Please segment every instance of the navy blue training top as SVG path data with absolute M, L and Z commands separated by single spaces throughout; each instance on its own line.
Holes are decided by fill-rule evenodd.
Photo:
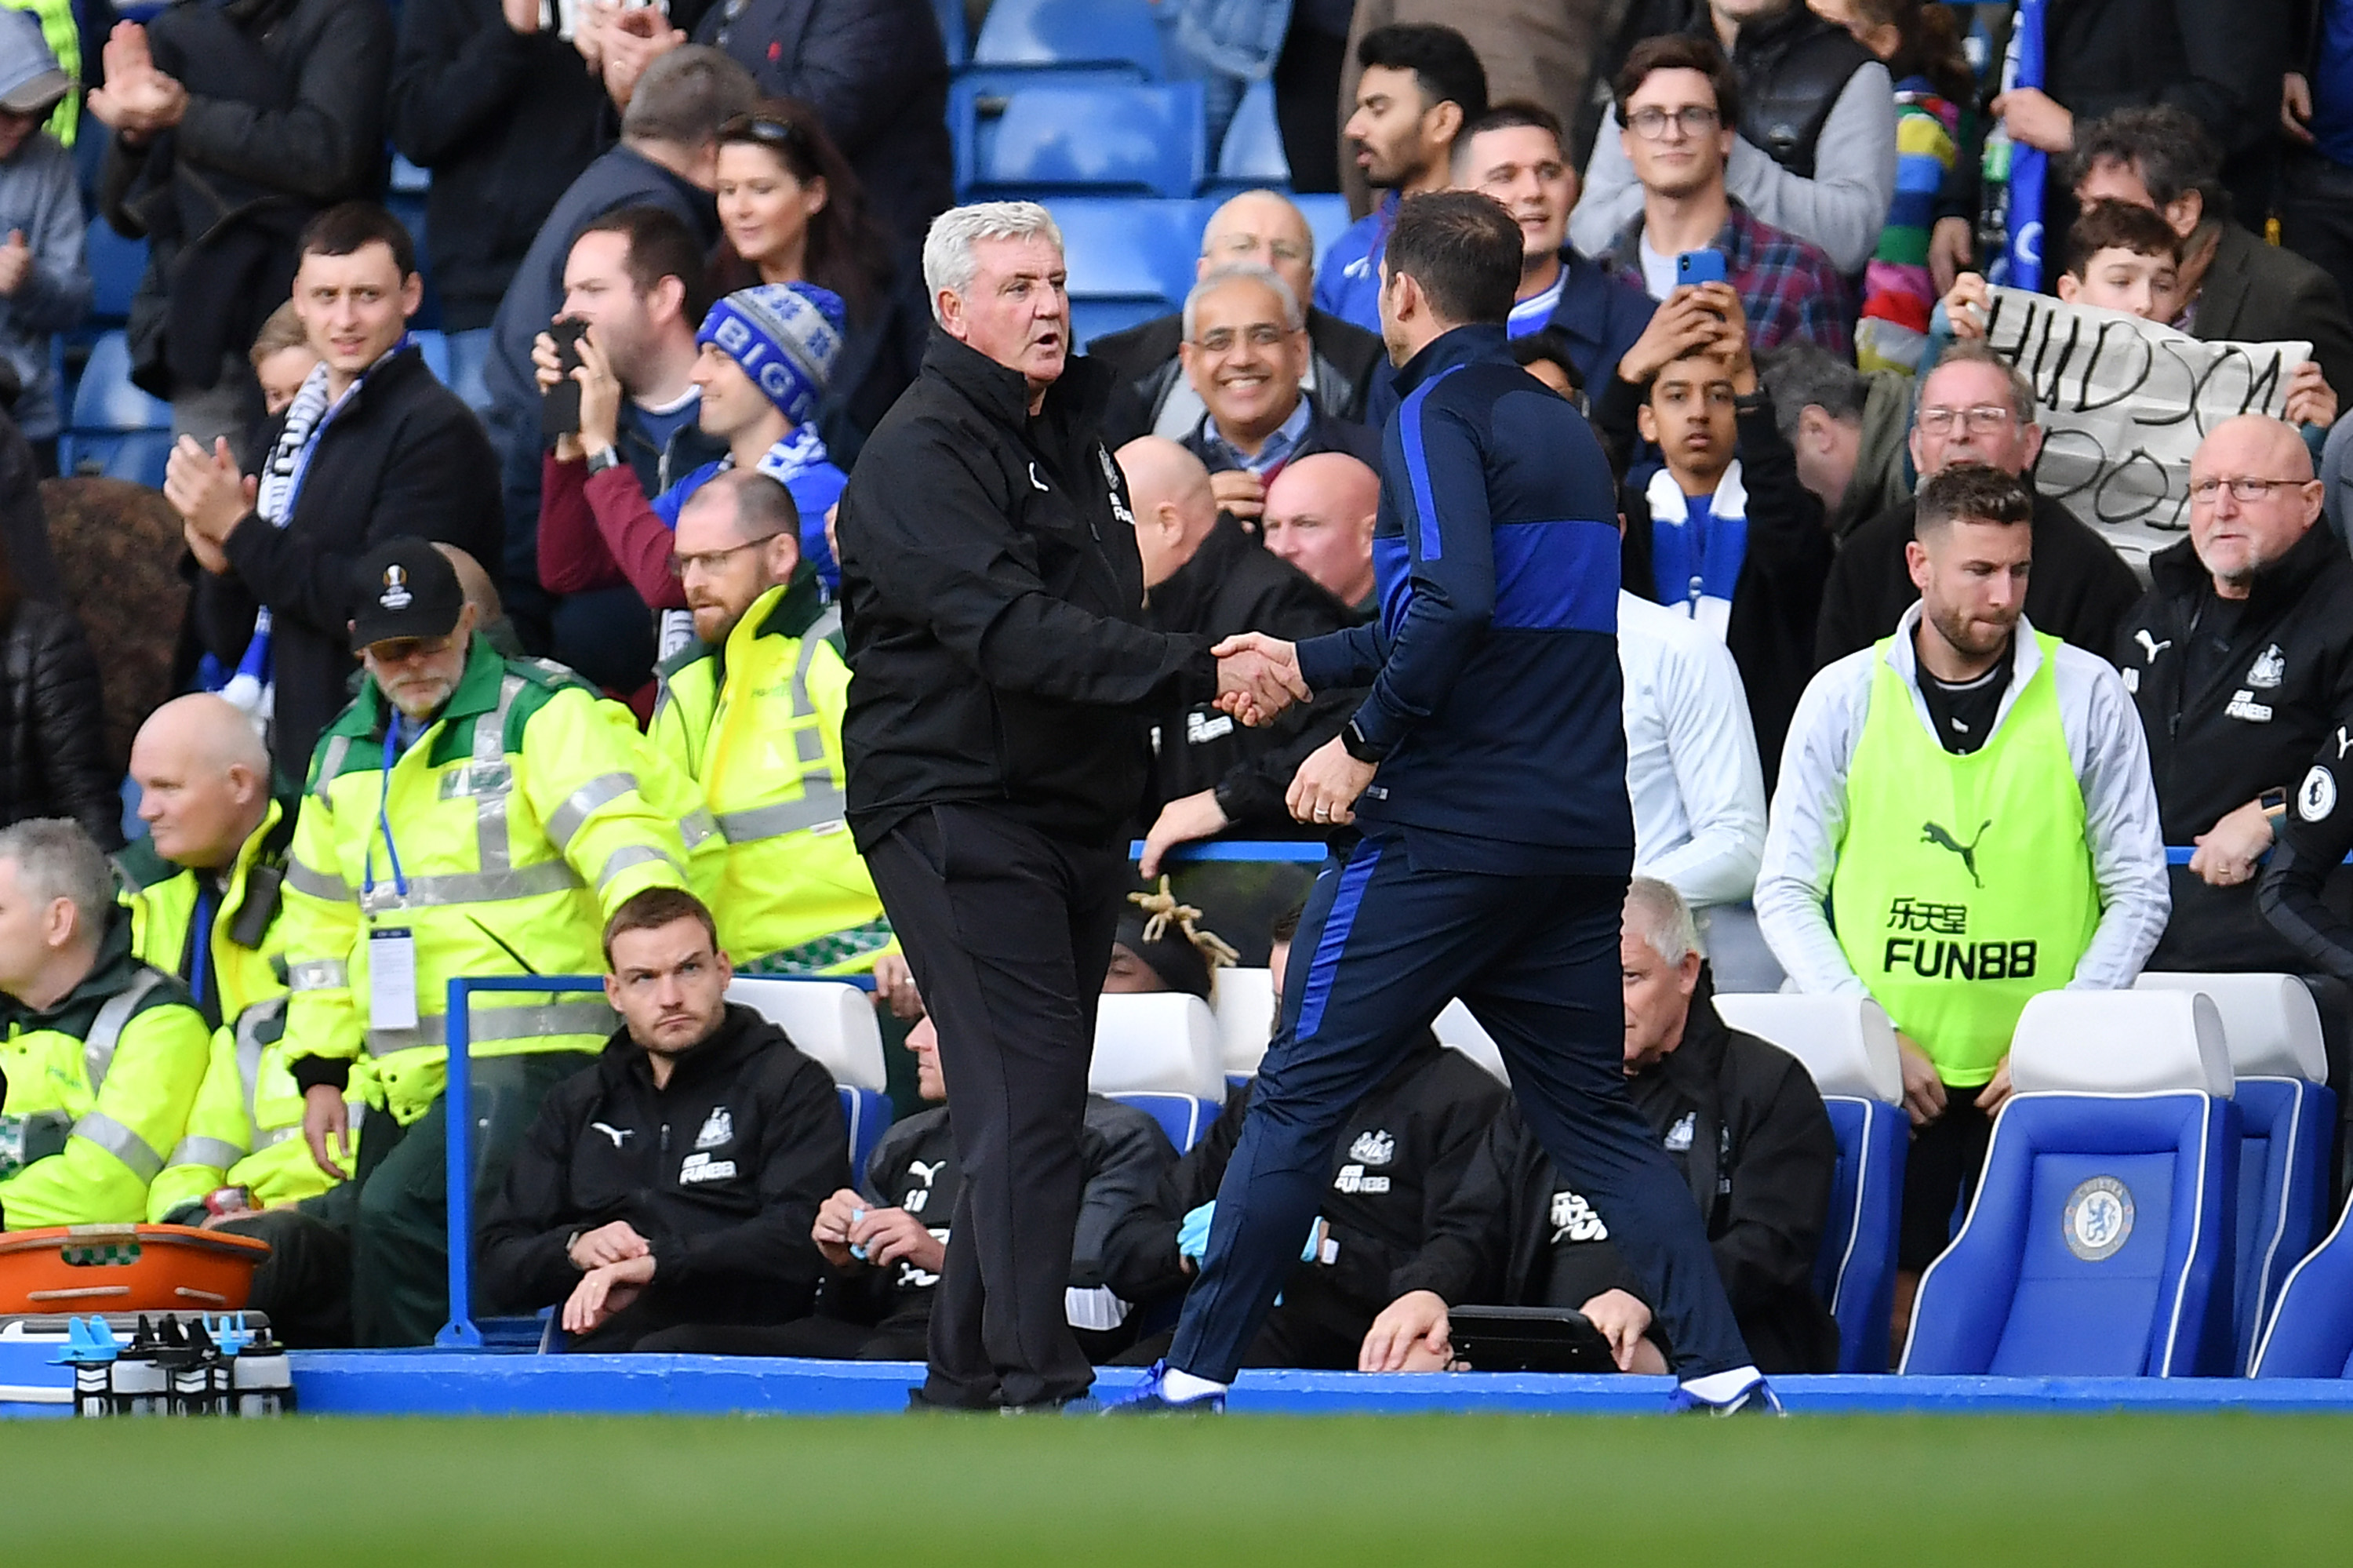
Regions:
M 1301 673 L 1314 690 L 1371 684 L 1356 721 L 1368 741 L 1389 751 L 1356 812 L 1366 832 L 1402 831 L 1413 863 L 1441 869 L 1514 874 L 1628 874 L 1633 845 L 1616 640 L 1620 547 L 1615 492 L 1603 452 L 1582 414 L 1512 362 L 1503 325 L 1456 327 L 1427 345 L 1396 376 L 1401 404 L 1384 428 L 1381 495 L 1373 548 L 1381 609 L 1376 623 L 1300 643 Z

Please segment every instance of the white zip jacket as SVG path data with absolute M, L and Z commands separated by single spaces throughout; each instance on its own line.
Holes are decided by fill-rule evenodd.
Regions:
M 1720 637 L 1689 617 L 1621 590 L 1619 595 L 1619 650 L 1624 685 L 1623 713 L 1628 747 L 1627 779 L 1636 832 L 1635 874 L 1669 883 L 1694 908 L 1741 902 L 1751 896 L 1766 832 L 1766 804 L 1759 756 L 1738 670 Z
M 2053 671 L 2061 724 L 2085 805 L 2087 838 L 2103 912 L 2068 990 L 2129 989 L 2163 933 L 2170 910 L 2165 849 L 2144 734 L 2133 704 L 2114 667 L 2094 655 L 2063 643 Z M 1771 809 L 1755 902 L 1763 935 L 1799 991 L 1810 993 L 1867 994 L 1831 927 L 1826 909 L 1844 829 L 1847 770 L 1864 726 L 1878 650 L 1865 648 L 1822 669 L 1810 682 L 1793 717 Z M 1918 723 L 1935 734 L 1925 700 L 1918 692 L 1915 631 L 1923 610 L 1916 602 L 1907 610 L 1883 656 L 1902 679 Z M 2030 624 L 2021 616 L 2011 678 L 1996 715 L 1997 733 L 2043 658 Z

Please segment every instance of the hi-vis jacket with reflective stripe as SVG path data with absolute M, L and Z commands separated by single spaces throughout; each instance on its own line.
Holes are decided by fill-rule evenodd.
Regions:
M 0 995 L 6 1036 L 0 1044 L 0 1065 L 8 1085 L 4 1110 L 12 1117 L 58 1111 L 75 1118 L 65 1149 L 0 1181 L 0 1215 L 8 1229 L 99 1223 L 136 1223 L 146 1218 L 148 1188 L 181 1136 L 206 1069 L 210 1033 L 179 981 L 132 958 L 129 915 L 116 912 L 102 938 L 98 960 L 88 976 L 55 1007 L 39 1013 Z
M 133 956 L 187 982 L 208 1022 L 219 1027 L 235 1021 L 250 1006 L 285 995 L 280 887 L 286 853 L 294 831 L 298 800 L 290 795 L 270 800 L 261 823 L 239 849 L 214 921 L 206 963 L 218 1011 L 199 992 L 190 939 L 203 874 L 163 858 L 143 837 L 115 856 L 123 903 L 130 910 Z
M 453 696 L 385 776 L 384 737 L 392 711 L 371 681 L 320 740 L 288 867 L 286 944 L 291 991 L 286 1043 L 298 1084 L 344 1084 L 343 1065 L 365 1052 L 374 1057 L 389 1111 L 404 1126 L 421 1116 L 446 1083 L 446 984 L 456 976 L 600 973 L 602 921 L 625 900 L 649 886 L 690 886 L 690 851 L 698 892 L 715 883 L 721 845 L 692 783 L 647 744 L 624 707 L 602 699 L 560 665 L 502 659 L 478 637 Z M 472 1011 L 472 1049 L 481 1056 L 601 1048 L 614 1020 L 603 1001 L 571 993 L 487 995 Z M 417 1027 L 374 1027 L 368 1016 L 370 932 L 399 928 L 414 935 Z
M 233 1026 L 215 1031 L 209 1065 L 182 1137 L 149 1191 L 148 1221 L 165 1224 L 174 1212 L 224 1186 L 246 1188 L 255 1207 L 289 1203 L 322 1193 L 338 1183 L 318 1166 L 302 1134 L 303 1093 L 293 1078 L 282 1041 L 289 999 L 282 995 L 248 1007 Z M 346 1088 L 350 1153 L 354 1156 L 371 1099 L 380 1111 L 381 1097 L 371 1062 L 364 1059 L 353 1065 Z
M 720 895 L 713 902 L 721 942 L 739 971 L 752 973 L 840 973 L 868 970 L 893 938 L 866 867 L 843 821 L 841 722 L 850 674 L 839 650 L 839 611 L 822 606 L 813 568 L 804 567 L 790 585 L 774 587 L 754 602 L 721 647 L 699 642 L 663 664 L 650 737 L 654 746 L 699 782 L 727 848 Z

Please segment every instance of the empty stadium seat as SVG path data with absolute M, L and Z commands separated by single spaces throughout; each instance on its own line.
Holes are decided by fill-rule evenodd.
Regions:
M 1161 301 L 1126 300 L 1093 300 L 1075 298 L 1071 301 L 1071 335 L 1073 343 L 1082 352 L 1094 339 L 1126 330 L 1168 313 L 1169 304 Z
M 738 977 L 729 986 L 727 999 L 749 1006 L 785 1031 L 797 1049 L 824 1065 L 836 1082 L 847 1124 L 853 1181 L 863 1176 L 869 1156 L 892 1121 L 881 1033 L 871 993 L 855 986 L 834 980 Z
M 1139 194 L 1185 199 L 1194 195 L 1204 175 L 1206 161 L 1203 92 L 1199 82 L 1064 85 L 1048 79 L 1003 97 L 1001 112 L 987 114 L 976 83 L 966 80 L 952 90 L 948 119 L 956 142 L 956 185 L 963 200 L 1035 196 L 1056 191 Z
M 2177 991 L 2061 992 L 2034 996 L 2019 1022 L 2010 1060 L 2014 1094 L 1998 1115 L 1982 1177 L 1960 1233 L 1921 1278 L 1902 1371 L 1933 1374 L 2168 1376 L 2224 1374 L 2232 1368 L 2232 1276 L 2240 1129 L 2221 1016 L 2208 996 Z
M 2314 1247 L 2325 1223 L 2328 1199 L 2328 1162 L 2337 1112 L 2337 1096 L 2327 1086 L 2327 1065 L 2318 1009 L 2302 980 L 2282 973 L 2144 973 L 2136 983 L 2140 990 L 2188 991 L 2211 996 L 2219 1011 L 2233 1072 L 2242 1128 L 2234 1269 L 2235 1370 L 2246 1370 L 2287 1273 Z
M 1217 1024 L 1223 1070 L 1229 1083 L 1254 1075 L 1270 1040 L 1277 1006 L 1269 969 L 1225 969 L 1217 972 L 1211 1006 Z
M 446 387 L 450 386 L 452 372 L 450 355 L 446 335 L 438 330 L 412 330 L 411 334 L 428 369 Z
M 1143 0 L 994 0 L 972 48 L 974 65 L 1076 65 L 1116 62 L 1131 65 L 1151 78 L 1157 78 L 1165 68 L 1160 36 L 1151 7 Z
M 1252 83 L 1243 94 L 1224 135 L 1216 167 L 1215 183 L 1220 188 L 1238 190 L 1262 187 L 1287 188 L 1292 178 L 1280 132 L 1272 84 L 1264 79 Z
M 1450 1001 L 1433 1022 L 1432 1029 L 1441 1044 L 1461 1051 L 1500 1081 L 1508 1085 L 1510 1079 L 1498 1045 L 1460 999 Z
M 2353 1378 L 2353 1202 L 2323 1242 L 2290 1271 L 2251 1365 L 2249 1375 L 2261 1378 Z
M 1335 194 L 1294 193 L 1290 198 L 1307 219 L 1313 235 L 1315 258 L 1320 269 L 1323 257 L 1354 221 L 1345 196 Z
M 148 244 L 144 239 L 127 239 L 102 220 L 88 224 L 83 256 L 93 283 L 93 296 L 90 314 L 91 321 L 117 324 L 127 318 L 130 305 L 149 260 Z
M 491 345 L 491 328 L 445 334 L 449 363 L 448 386 L 477 413 L 488 410 L 491 402 L 485 377 L 485 367 Z
M 1765 1040 L 1794 1055 L 1813 1076 L 1838 1142 L 1839 1158 L 1815 1274 L 1816 1292 L 1839 1323 L 1841 1372 L 1883 1372 L 1890 1366 L 1891 1319 L 1910 1127 L 1902 1101 L 1901 1065 L 1894 1027 L 1879 1006 L 1866 998 L 1767 993 L 1716 996 L 1715 1008 L 1726 1025 Z
M 136 477 L 117 471 L 123 463 L 144 464 L 152 454 L 154 442 L 132 443 L 121 439 L 129 431 L 164 431 L 164 452 L 169 452 L 170 405 L 140 390 L 130 381 L 130 355 L 122 331 L 105 332 L 95 341 L 72 399 L 70 421 L 60 438 L 59 464 L 61 473 L 110 473 L 116 477 Z M 161 483 L 160 460 L 155 461 L 153 483 Z
M 1116 1094 L 1106 1097 L 1149 1114 L 1160 1125 L 1179 1155 L 1186 1153 L 1200 1139 L 1222 1107 L 1219 1104 L 1188 1095 L 1136 1092 Z
M 1197 202 L 1142 198 L 1062 197 L 1050 203 L 1050 210 L 1063 237 L 1069 291 L 1075 300 L 1149 300 L 1162 313 L 1176 310 L 1194 281 L 1204 216 Z

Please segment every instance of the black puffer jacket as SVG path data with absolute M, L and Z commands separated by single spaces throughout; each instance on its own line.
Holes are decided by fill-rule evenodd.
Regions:
M 78 821 L 109 852 L 121 847 L 121 809 L 115 773 L 107 761 L 99 668 L 80 627 L 69 610 L 38 600 L 22 599 L 5 613 L 5 630 L 0 630 L 0 820 L 11 823 L 34 818 L 68 817 Z

